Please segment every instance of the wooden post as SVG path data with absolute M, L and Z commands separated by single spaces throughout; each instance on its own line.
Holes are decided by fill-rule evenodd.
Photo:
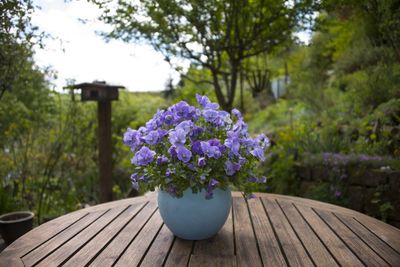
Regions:
M 112 151 L 111 128 L 111 101 L 105 100 L 107 101 L 98 101 L 98 123 L 99 157 L 99 168 L 100 174 L 99 178 L 100 188 L 100 202 L 107 202 L 112 200 Z

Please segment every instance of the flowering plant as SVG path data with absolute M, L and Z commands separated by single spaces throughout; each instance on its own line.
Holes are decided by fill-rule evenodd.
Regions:
M 212 197 L 214 188 L 224 189 L 230 185 L 234 185 L 248 197 L 252 197 L 252 187 L 257 184 L 267 182 L 265 177 L 258 178 L 252 173 L 256 163 L 265 159 L 265 150 L 270 144 L 269 139 L 263 134 L 251 139 L 248 133 L 248 126 L 244 121 L 241 113 L 236 109 L 232 110 L 232 118 L 229 112 L 218 110 L 219 105 L 210 101 L 206 96 L 196 95 L 197 101 L 201 108 L 197 108 L 182 101 L 170 107 L 166 110 L 159 110 L 152 119 L 147 122 L 145 126 L 135 130 L 128 128 L 124 135 L 123 142 L 130 147 L 134 155 L 131 160 L 135 170 L 131 177 L 133 187 L 138 190 L 139 186 L 152 191 L 157 187 L 168 192 L 173 196 L 180 197 L 187 188 L 191 188 L 194 193 L 205 189 L 207 199 Z

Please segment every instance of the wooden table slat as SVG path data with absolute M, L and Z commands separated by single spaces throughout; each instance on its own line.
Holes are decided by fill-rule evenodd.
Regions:
M 332 213 L 327 211 L 318 210 L 316 211 L 319 215 L 334 231 L 346 244 L 351 250 L 355 252 L 362 261 L 368 266 L 390 266 L 378 255 L 367 245 L 360 239 L 349 229 L 336 217 Z
M 233 207 L 234 229 L 236 249 L 237 263 L 240 266 L 262 266 L 262 262 L 258 250 L 256 238 L 254 234 L 246 202 L 243 198 L 233 198 Z
M 172 245 L 174 238 L 174 237 L 173 233 L 169 230 L 165 224 L 164 224 L 160 232 L 157 236 L 150 248 L 146 254 L 141 264 L 141 266 L 162 266 L 165 260 Z
M 124 252 L 118 260 L 115 266 L 138 266 L 144 255 L 147 250 L 158 233 L 163 224 L 161 217 L 158 211 L 152 215 L 150 219 L 141 230 L 132 242 Z
M 71 266 L 73 267 L 81 265 L 85 265 L 89 263 L 93 258 L 97 254 L 101 251 L 116 234 L 128 223 L 130 219 L 138 213 L 144 205 L 145 203 L 135 204 L 131 206 L 118 216 L 118 220 L 114 220 L 113 222 L 109 224 L 94 238 L 87 244 L 77 253 L 65 263 L 65 266 Z
M 351 266 L 353 267 L 364 266 L 364 265 L 353 253 L 336 235 L 321 219 L 310 207 L 295 204 L 296 208 L 300 211 L 300 214 L 304 217 L 307 222 L 313 229 L 322 241 L 327 248 L 334 256 L 341 266 Z
M 189 262 L 192 248 L 194 241 L 184 240 L 179 238 L 175 238 L 170 252 L 165 263 L 165 267 L 176 267 L 187 266 Z
M 269 266 L 273 267 L 278 266 L 287 266 L 287 264 L 284 256 L 274 232 L 266 214 L 262 203 L 261 202 L 261 197 L 256 199 L 252 199 L 248 201 L 250 212 L 258 242 L 259 248 L 261 253 L 264 266 Z
M 58 233 L 57 238 L 50 239 L 49 241 L 44 243 L 26 255 L 22 259 L 26 266 L 31 266 L 35 264 L 39 261 L 44 258 L 51 253 L 61 246 L 61 245 L 69 240 L 75 236 L 80 232 L 93 223 L 102 215 L 107 211 L 100 211 L 94 212 L 89 214 L 73 225 L 59 234 Z
M 312 230 L 308 224 L 304 220 L 295 208 L 292 203 L 285 200 L 279 200 L 278 203 L 289 220 L 292 226 L 301 240 L 303 244 L 317 266 L 325 267 L 334 266 L 338 266 L 338 264 L 327 249 L 321 242 Z
M 400 239 L 397 235 L 393 235 L 396 231 L 398 234 L 400 230 L 390 225 L 384 223 L 380 221 L 372 219 L 367 217 L 362 216 L 354 218 L 358 221 L 381 239 L 399 253 L 400 253 Z
M 400 266 L 400 254 L 371 232 L 369 231 L 362 225 L 352 217 L 346 216 L 348 215 L 335 214 L 338 218 L 367 244 L 371 246 L 375 252 L 388 262 L 391 266 Z
M 203 255 L 192 255 L 190 259 L 189 266 L 190 267 L 203 267 L 207 266 L 218 267 L 241 266 L 243 266 L 244 265 L 239 265 L 237 264 L 237 260 L 235 256 L 224 255 L 220 256 L 212 255 L 206 257 Z
M 273 226 L 279 238 L 281 244 L 290 266 L 314 266 L 314 264 L 308 255 L 305 249 L 287 220 L 285 216 L 278 205 L 274 200 L 263 198 L 262 200 L 269 216 L 271 220 Z
M 134 237 L 138 234 L 149 218 L 153 215 L 156 210 L 157 206 L 154 202 L 150 202 L 142 209 L 140 213 L 131 220 L 128 224 L 107 246 L 91 263 L 90 266 L 112 266 L 119 257 L 123 251 L 129 244 Z
M 118 216 L 121 212 L 127 208 L 127 206 L 123 206 L 119 207 L 116 207 L 107 211 L 93 223 L 86 228 L 64 244 L 63 243 L 62 249 L 59 248 L 52 253 L 38 264 L 37 266 L 53 266 L 62 264 L 65 261 L 77 251 L 84 245 L 93 237 L 98 233 L 109 223 Z

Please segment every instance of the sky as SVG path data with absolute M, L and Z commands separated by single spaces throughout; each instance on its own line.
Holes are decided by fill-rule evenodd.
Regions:
M 91 82 L 95 80 L 105 81 L 110 84 L 124 86 L 130 91 L 158 91 L 163 90 L 168 79 L 172 78 L 176 83 L 179 79 L 179 74 L 172 70 L 168 63 L 164 61 L 162 55 L 156 52 L 150 45 L 128 44 L 118 40 L 113 40 L 107 43 L 101 36 L 97 35 L 95 31 L 107 31 L 108 26 L 96 19 L 102 13 L 96 6 L 85 1 L 43 0 L 35 0 L 34 4 L 38 6 L 32 18 L 32 24 L 52 36 L 45 41 L 45 49 L 35 48 L 35 61 L 39 67 L 50 67 L 57 72 L 57 78 L 51 80 L 56 90 L 61 92 L 63 87 L 67 85 L 67 80 L 73 79 L 76 83 Z M 309 38 L 308 33 L 302 32 L 297 34 L 301 41 L 307 42 Z
M 94 32 L 106 30 L 108 26 L 96 20 L 100 12 L 97 7 L 84 1 L 70 1 L 66 3 L 62 0 L 36 0 L 35 4 L 40 7 L 33 13 L 32 24 L 38 26 L 40 30 L 50 34 L 52 38 L 45 40 L 45 49 L 35 48 L 35 61 L 39 67 L 50 67 L 57 72 L 58 79 L 52 80 L 57 91 L 61 91 L 63 87 L 67 85 L 67 79 L 73 79 L 78 83 L 100 80 L 112 84 L 125 86 L 129 91 L 158 91 L 163 90 L 169 77 L 178 79 L 179 75 L 171 69 L 168 63 L 164 61 L 162 56 L 147 45 L 129 44 L 114 39 L 108 43 Z M 82 19 L 88 21 L 82 24 Z

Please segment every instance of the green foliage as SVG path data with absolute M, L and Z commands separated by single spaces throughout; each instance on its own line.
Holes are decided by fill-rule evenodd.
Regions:
M 134 40 L 147 42 L 164 55 L 165 59 L 170 63 L 174 65 L 175 58 L 183 58 L 188 60 L 195 66 L 201 67 L 210 72 L 212 78 L 208 81 L 212 84 L 220 106 L 227 111 L 231 110 L 234 102 L 239 75 L 244 60 L 265 53 L 269 53 L 278 46 L 287 43 L 291 38 L 291 32 L 299 21 L 310 11 L 311 1 L 296 1 L 290 5 L 283 1 L 271 0 L 243 1 L 228 0 L 222 1 L 214 0 L 210 1 L 194 0 L 177 1 L 163 0 L 144 0 L 133 2 L 126 2 L 120 1 L 116 6 L 108 1 L 98 0 L 91 0 L 104 10 L 100 19 L 112 26 L 112 30 L 104 35 L 108 38 L 120 39 L 127 42 Z M 181 70 L 181 66 L 174 66 L 179 70 Z

